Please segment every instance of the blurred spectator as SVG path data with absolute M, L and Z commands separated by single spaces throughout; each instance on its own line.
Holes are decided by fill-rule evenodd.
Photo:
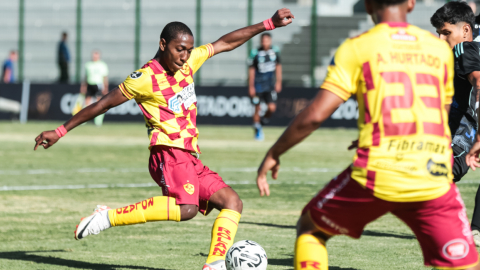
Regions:
M 4 61 L 2 68 L 2 82 L 7 83 L 12 83 L 15 81 L 14 70 L 14 62 L 16 62 L 18 58 L 18 54 L 17 51 L 13 50 L 9 53 L 9 57 Z
M 268 123 L 269 119 L 276 109 L 277 94 L 282 90 L 282 68 L 280 61 L 279 49 L 272 45 L 272 39 L 270 33 L 265 33 L 261 35 L 261 46 L 257 49 L 252 50 L 250 57 L 251 64 L 249 68 L 249 94 L 255 107 L 255 112 L 253 118 L 256 140 L 263 140 L 264 136 L 262 126 Z M 262 101 L 268 105 L 267 110 L 262 118 L 260 118 L 260 104 Z
M 100 98 L 108 93 L 108 67 L 104 61 L 100 60 L 101 55 L 99 51 L 92 51 L 92 61 L 85 63 L 85 80 L 81 83 L 79 100 L 77 101 L 76 110 L 74 113 L 78 112 L 78 108 L 79 103 L 83 103 L 83 99 L 86 107 L 93 103 L 99 100 Z M 94 120 L 95 125 L 100 126 L 103 124 L 104 114 L 97 116 Z
M 58 62 L 60 70 L 60 75 L 59 82 L 62 83 L 68 83 L 69 79 L 69 74 L 68 70 L 69 68 L 70 56 L 68 48 L 66 43 L 68 36 L 67 32 L 63 32 L 62 35 L 61 41 L 59 42 L 58 51 Z
M 470 1 L 469 3 L 468 1 L 468 4 L 471 8 L 474 14 L 476 14 L 476 3 L 474 1 Z

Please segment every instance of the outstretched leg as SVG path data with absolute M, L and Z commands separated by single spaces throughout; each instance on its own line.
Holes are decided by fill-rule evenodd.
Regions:
M 95 234 L 112 227 L 129 225 L 157 221 L 183 221 L 191 219 L 197 214 L 198 206 L 194 205 L 177 205 L 175 198 L 164 196 L 157 196 L 129 205 L 115 209 L 111 209 L 105 206 L 101 206 L 96 209 L 92 215 L 86 218 L 82 219 L 75 232 L 75 238 L 79 240 L 89 235 Z

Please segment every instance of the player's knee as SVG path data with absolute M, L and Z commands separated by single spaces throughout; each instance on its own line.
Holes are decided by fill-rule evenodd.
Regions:
M 303 214 L 299 219 L 297 223 L 297 237 L 303 234 L 311 234 L 325 242 L 332 236 L 326 234 L 321 231 L 320 232 L 311 219 L 307 214 Z
M 233 210 L 239 213 L 242 213 L 243 207 L 243 203 L 236 192 L 232 192 L 235 194 L 230 197 L 229 197 L 225 203 L 223 208 Z
M 270 103 L 268 106 L 268 110 L 272 113 L 276 111 L 276 104 L 274 103 Z
M 184 221 L 189 220 L 193 218 L 197 215 L 198 210 L 198 206 L 194 205 L 180 205 L 181 217 L 181 221 Z

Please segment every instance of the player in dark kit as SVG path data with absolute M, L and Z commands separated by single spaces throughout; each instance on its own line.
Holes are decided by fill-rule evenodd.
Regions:
M 276 109 L 277 93 L 281 92 L 282 84 L 282 67 L 280 63 L 280 57 L 278 48 L 272 45 L 271 35 L 268 33 L 263 33 L 261 36 L 261 45 L 259 49 L 252 50 L 250 57 L 252 62 L 249 71 L 249 94 L 255 107 L 255 112 L 253 118 L 256 140 L 263 140 L 264 136 L 263 133 L 262 126 L 268 123 L 269 119 Z M 268 105 L 267 110 L 262 120 L 260 117 L 260 104 L 262 101 Z
M 455 92 L 449 115 L 449 125 L 452 136 L 452 148 L 454 155 L 454 163 L 452 170 L 454 177 L 454 182 L 458 182 L 468 172 L 469 166 L 467 165 L 465 157 L 472 147 L 475 141 L 475 135 L 478 127 L 477 118 L 477 112 L 479 99 L 480 79 L 480 43 L 474 42 L 472 34 L 475 22 L 475 16 L 468 3 L 452 1 L 446 4 L 435 12 L 431 19 L 431 23 L 436 29 L 440 39 L 445 40 L 453 50 L 455 59 L 455 69 L 454 86 Z M 480 209 L 476 208 L 480 205 L 480 190 L 477 190 L 475 208 L 471 226 L 476 246 L 480 246 Z

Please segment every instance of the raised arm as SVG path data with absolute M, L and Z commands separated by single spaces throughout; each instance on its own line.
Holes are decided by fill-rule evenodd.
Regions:
M 267 30 L 263 22 L 242 28 L 229 33 L 223 36 L 216 41 L 212 43 L 214 50 L 214 55 L 218 54 L 223 52 L 230 51 L 240 46 L 249 40 L 256 35 L 266 30 Z M 291 23 L 294 17 L 288 8 L 284 8 L 279 10 L 275 13 L 271 19 L 275 28 L 282 27 L 287 25 Z
M 122 94 L 121 90 L 117 87 L 106 95 L 99 101 L 90 105 L 82 110 L 74 116 L 63 125 L 66 131 L 70 131 L 79 125 L 96 117 L 97 116 L 106 112 L 111 108 L 115 107 L 129 100 Z M 46 149 L 56 143 L 60 138 L 55 129 L 50 131 L 45 131 L 43 132 L 35 138 L 36 143 L 34 149 L 35 151 L 39 145 L 43 146 Z
M 267 182 L 267 172 L 272 170 L 272 178 L 276 179 L 278 174 L 279 166 L 279 157 L 291 148 L 302 141 L 314 131 L 319 128 L 322 123 L 344 102 L 339 96 L 329 91 L 321 89 L 310 105 L 308 106 L 295 117 L 293 121 L 277 141 L 267 153 L 263 161 L 258 170 L 257 184 L 260 191 L 261 196 L 265 195 L 269 196 L 269 186 Z

